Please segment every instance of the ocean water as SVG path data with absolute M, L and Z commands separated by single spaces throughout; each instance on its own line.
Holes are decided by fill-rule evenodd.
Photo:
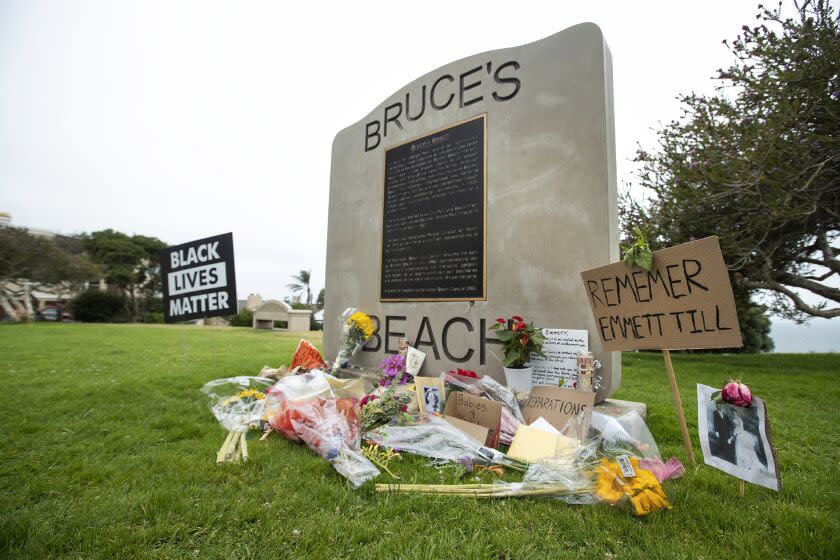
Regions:
M 774 353 L 817 353 L 840 352 L 840 318 L 830 319 L 823 319 L 815 318 L 804 324 L 799 325 L 790 321 L 772 319 L 771 330 L 771 336 L 775 344 Z

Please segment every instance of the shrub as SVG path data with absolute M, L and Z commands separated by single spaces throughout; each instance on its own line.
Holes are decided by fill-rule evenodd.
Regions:
M 94 289 L 82 293 L 71 302 L 71 307 L 75 320 L 83 322 L 108 322 L 117 319 L 125 310 L 125 300 L 123 297 Z
M 165 323 L 165 317 L 163 312 L 150 312 L 152 311 L 144 313 L 143 323 Z
M 228 317 L 229 325 L 235 327 L 252 327 L 253 321 L 253 312 L 248 309 L 242 309 L 238 314 Z

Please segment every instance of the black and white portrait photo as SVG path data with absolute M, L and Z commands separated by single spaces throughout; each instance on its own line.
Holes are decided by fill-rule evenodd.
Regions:
M 753 395 L 751 407 L 738 407 L 726 403 L 718 404 L 712 400 L 712 394 L 718 390 L 708 386 L 697 384 L 698 410 L 698 423 L 699 435 L 705 463 L 746 481 L 776 490 L 780 489 L 778 466 L 770 438 L 764 402 Z
M 443 409 L 442 404 L 441 391 L 439 387 L 433 386 L 423 387 L 423 393 L 425 409 L 428 413 L 441 413 Z

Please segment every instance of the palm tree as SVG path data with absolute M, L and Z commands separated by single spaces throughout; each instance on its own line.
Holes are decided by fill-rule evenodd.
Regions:
M 287 285 L 287 287 L 294 295 L 306 291 L 306 304 L 311 305 L 311 291 L 310 286 L 311 270 L 301 270 L 297 275 L 292 275 L 292 279 L 296 281 Z

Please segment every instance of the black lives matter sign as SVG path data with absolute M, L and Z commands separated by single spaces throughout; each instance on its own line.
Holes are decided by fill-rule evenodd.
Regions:
M 167 323 L 217 316 L 226 316 L 236 314 L 237 310 L 233 241 L 232 232 L 163 249 L 160 253 L 160 257 L 165 319 Z

